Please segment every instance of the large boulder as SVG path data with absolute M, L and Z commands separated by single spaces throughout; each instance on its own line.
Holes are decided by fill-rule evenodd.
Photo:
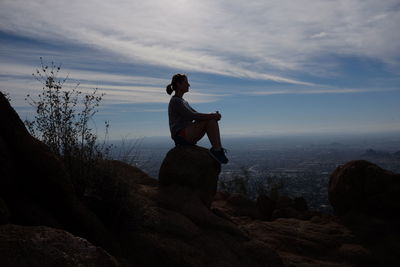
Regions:
M 29 135 L 22 122 L 6 100 L 0 94 L 0 200 L 0 222 L 7 223 L 29 225 L 44 225 L 66 230 L 76 236 L 86 238 L 92 244 L 96 246 L 100 245 L 118 259 L 119 263 L 129 266 L 282 266 L 281 258 L 271 249 L 256 240 L 251 239 L 232 222 L 219 216 L 209 209 L 206 203 L 210 203 L 215 193 L 220 166 L 216 161 L 209 156 L 206 149 L 195 147 L 184 147 L 173 149 L 166 158 L 161 173 L 162 188 L 159 188 L 157 180 L 149 177 L 139 169 L 118 161 L 103 161 L 96 163 L 94 179 L 90 181 L 91 187 L 82 198 L 78 198 L 62 163 L 44 144 Z M 66 233 L 37 227 L 16 229 L 6 225 L 0 233 L 0 266 L 114 266 L 113 261 L 104 264 L 95 256 L 100 250 Z M 46 255 L 47 251 L 55 256 Z M 12 235 L 7 237 L 6 232 Z
M 83 238 L 77 237 L 65 231 L 41 226 L 31 227 L 27 226 L 9 225 L 0 225 L 0 262 L 1 266 L 25 267 L 70 266 L 114 267 L 120 266 L 118 262 L 102 248 L 94 246 Z
M 330 177 L 329 186 L 329 200 L 333 207 L 335 214 L 340 215 L 344 215 L 350 212 L 357 213 L 385 218 L 390 218 L 397 217 L 400 210 L 400 174 L 396 174 L 385 170 L 374 164 L 367 161 L 360 160 L 358 161 L 351 161 L 344 165 L 337 168 Z
M 0 197 L 0 224 L 4 224 L 8 223 L 10 214 L 7 206 L 5 202 Z
M 330 177 L 329 190 L 329 199 L 335 212 L 343 223 L 352 230 L 353 234 L 357 236 L 373 253 L 375 260 L 380 263 L 374 266 L 398 266 L 400 262 L 400 256 L 397 252 L 400 248 L 400 231 L 398 226 L 400 222 L 398 215 L 400 211 L 400 175 L 383 169 L 376 165 L 367 161 L 359 161 L 350 161 L 342 166 L 338 167 Z
M 10 223 L 22 225 L 44 225 L 64 229 L 72 233 L 87 238 L 94 244 L 112 248 L 113 244 L 110 235 L 100 220 L 88 209 L 83 205 L 76 195 L 73 186 L 61 160 L 53 154 L 45 144 L 30 135 L 23 123 L 4 95 L 0 92 L 0 198 L 5 202 L 1 205 L 7 207 L 7 212 L 2 208 L 5 217 Z
M 159 183 L 161 187 L 166 187 L 176 185 L 183 186 L 187 188 L 195 194 L 199 196 L 206 206 L 210 207 L 212 201 L 216 193 L 217 189 L 218 178 L 221 168 L 220 164 L 210 156 L 207 149 L 197 146 L 177 146 L 169 151 L 162 163 L 159 173 Z
M 112 231 L 118 237 L 123 249 L 126 260 L 133 266 L 278 266 L 282 266 L 280 257 L 271 249 L 256 240 L 250 238 L 238 226 L 213 212 L 206 206 L 190 187 L 174 184 L 160 188 L 156 180 L 149 177 L 135 167 L 115 161 L 103 162 L 105 169 L 113 169 L 113 175 L 103 177 L 104 184 L 96 186 L 99 190 L 91 197 L 90 206 Z

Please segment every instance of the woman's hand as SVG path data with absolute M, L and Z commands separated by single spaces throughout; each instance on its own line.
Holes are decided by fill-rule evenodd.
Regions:
M 220 113 L 217 111 L 215 112 L 217 113 L 213 113 L 211 114 L 215 116 L 213 116 L 215 120 L 219 121 L 222 117 Z

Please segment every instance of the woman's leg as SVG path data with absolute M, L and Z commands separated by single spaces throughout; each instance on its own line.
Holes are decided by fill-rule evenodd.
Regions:
M 218 123 L 216 120 L 209 120 L 207 121 L 198 121 L 189 126 L 185 129 L 187 141 L 191 143 L 197 143 L 207 132 L 207 135 L 209 139 L 213 149 L 219 150 L 221 148 L 221 144 L 219 128 Z

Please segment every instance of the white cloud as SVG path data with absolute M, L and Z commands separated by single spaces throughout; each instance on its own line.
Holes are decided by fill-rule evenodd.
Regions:
M 388 91 L 400 91 L 400 88 L 384 88 L 386 89 L 378 88 L 366 88 L 368 89 L 362 88 L 363 89 L 357 88 L 335 88 L 329 87 L 331 88 L 317 88 L 319 89 L 312 88 L 308 88 L 286 89 L 273 90 L 257 91 L 253 91 L 248 93 L 248 94 L 253 95 L 267 95 L 290 94 L 336 94 L 357 93 L 377 92 Z
M 167 66 L 190 71 L 198 71 L 240 77 L 270 80 L 286 83 L 304 84 L 304 82 L 288 77 L 282 71 L 289 70 L 300 70 L 307 71 L 307 68 L 327 68 L 322 64 L 309 64 L 324 53 L 335 53 L 366 56 L 388 62 L 397 62 L 399 58 L 400 44 L 400 34 L 398 30 L 400 23 L 399 1 L 395 0 L 378 1 L 372 0 L 334 0 L 328 1 L 306 0 L 299 1 L 279 0 L 256 0 L 244 2 L 240 0 L 218 1 L 205 0 L 201 1 L 182 0 L 178 1 L 157 0 L 139 1 L 97 1 L 93 0 L 81 1 L 76 0 L 62 1 L 33 1 L 3 0 L 0 5 L 0 30 L 33 37 L 63 42 L 74 42 L 113 52 L 125 58 L 138 62 L 160 66 Z
M 100 93 L 106 93 L 102 101 L 106 104 L 137 103 L 167 103 L 170 98 L 165 91 L 165 86 L 170 80 L 148 77 L 127 75 L 111 74 L 101 72 L 70 69 L 63 69 L 61 74 L 69 73 L 71 81 L 64 86 L 64 90 L 76 85 L 76 81 L 79 81 L 79 90 L 85 92 L 91 92 L 93 88 L 98 88 Z M 0 63 L 0 81 L 2 89 L 10 93 L 14 105 L 23 106 L 27 105 L 25 98 L 27 94 L 36 95 L 41 87 L 41 84 L 30 75 L 33 71 L 32 67 L 25 65 Z M 200 89 L 191 91 L 187 98 L 193 103 L 204 103 L 217 101 L 221 95 L 205 93 Z

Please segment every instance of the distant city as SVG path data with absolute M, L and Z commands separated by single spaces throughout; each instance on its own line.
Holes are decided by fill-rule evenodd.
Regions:
M 247 137 L 223 138 L 224 145 L 228 150 L 229 164 L 223 165 L 220 179 L 226 180 L 243 175 L 245 171 L 251 180 L 267 182 L 269 178 L 282 181 L 283 185 L 280 193 L 296 197 L 303 196 L 311 209 L 330 213 L 331 209 L 328 199 L 327 189 L 330 175 L 337 167 L 351 160 L 367 160 L 376 164 L 385 169 L 395 172 L 400 174 L 400 134 L 343 135 L 329 136 L 316 135 L 269 137 Z M 157 178 L 160 166 L 165 155 L 174 145 L 170 138 L 150 137 L 137 140 L 126 140 L 121 147 L 119 141 L 113 142 L 117 147 L 116 153 L 130 159 L 132 163 L 140 168 L 152 177 Z M 208 148 L 209 144 L 206 137 L 198 145 Z

